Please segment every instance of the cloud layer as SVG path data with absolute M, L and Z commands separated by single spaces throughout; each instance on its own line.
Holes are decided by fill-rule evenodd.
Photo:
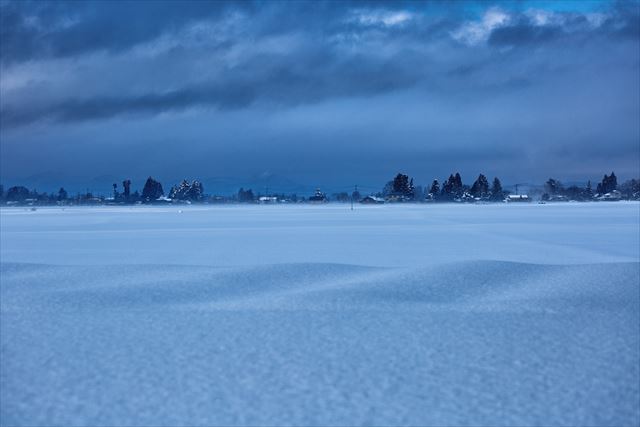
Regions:
M 119 147 L 126 146 L 131 153 L 146 152 L 148 172 L 173 178 L 187 173 L 211 176 L 244 176 L 269 171 L 307 181 L 325 182 L 349 179 L 345 171 L 355 165 L 364 178 L 376 182 L 400 167 L 427 181 L 457 167 L 472 174 L 490 168 L 513 179 L 535 178 L 553 172 L 576 178 L 615 168 L 629 175 L 638 174 L 640 26 L 639 2 L 591 4 L 580 9 L 572 2 L 542 9 L 538 3 L 374 3 L 124 2 L 37 2 L 2 2 L 0 94 L 3 180 L 49 171 L 69 171 L 82 175 L 94 173 L 135 174 L 136 161 L 121 161 Z M 230 158 L 214 171 L 202 158 Z M 318 160 L 294 164 L 290 161 L 300 154 Z M 175 159 L 187 151 L 189 160 Z

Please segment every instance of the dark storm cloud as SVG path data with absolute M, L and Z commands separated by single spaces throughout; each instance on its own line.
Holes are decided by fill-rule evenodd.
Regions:
M 67 57 L 99 50 L 118 52 L 152 39 L 169 30 L 182 27 L 192 21 L 206 17 L 218 17 L 231 7 L 229 3 L 199 1 L 187 2 L 162 1 L 151 4 L 144 1 L 99 1 L 95 2 L 65 1 L 46 2 L 42 1 L 17 1 L 4 3 L 1 7 L 2 28 L 0 35 L 2 63 L 7 64 L 44 58 Z M 233 7 L 248 8 L 250 4 L 240 2 Z
M 458 47 L 459 51 L 469 50 L 469 55 L 451 70 L 431 52 L 419 51 L 430 44 L 442 44 L 444 50 L 453 43 L 451 34 L 465 22 L 461 18 L 455 19 L 447 5 L 434 18 L 414 4 L 408 10 L 403 3 L 372 3 L 378 9 L 367 9 L 367 3 L 268 3 L 261 9 L 255 3 L 193 2 L 157 2 L 151 7 L 145 2 L 10 2 L 2 5 L 2 62 L 5 69 L 22 62 L 81 55 L 98 51 L 123 52 L 167 34 L 172 35 L 173 49 L 189 51 L 189 42 L 180 31 L 191 24 L 205 21 L 220 26 L 230 19 L 227 14 L 237 12 L 246 15 L 246 24 L 240 33 L 232 33 L 214 46 L 210 43 L 201 54 L 216 55 L 216 50 L 229 51 L 245 39 L 257 40 L 270 34 L 303 34 L 302 45 L 290 53 L 255 53 L 228 67 L 209 81 L 193 84 L 182 82 L 174 89 L 132 93 L 123 88 L 114 87 L 114 93 L 77 96 L 25 103 L 8 93 L 3 104 L 3 125 L 5 129 L 29 124 L 41 120 L 68 122 L 126 115 L 152 114 L 195 107 L 235 109 L 251 106 L 257 101 L 287 106 L 323 101 L 332 97 L 370 96 L 407 88 L 420 83 L 433 86 L 433 80 L 459 76 L 481 66 L 473 60 L 474 52 L 467 47 Z M 583 17 L 571 15 L 561 22 L 538 25 L 520 14 L 516 22 L 488 31 L 489 46 L 512 46 L 538 44 L 573 34 L 596 37 L 604 32 L 604 27 L 591 31 Z M 637 9 L 618 9 L 606 19 L 606 31 L 627 34 L 638 24 Z M 498 81 L 485 84 L 487 89 L 494 87 L 516 88 L 531 81 L 523 76 L 506 76 Z M 359 45 L 363 39 L 375 40 L 370 53 Z M 384 53 L 384 44 L 391 46 L 392 53 Z
M 369 2 L 365 1 L 319 2 L 192 1 L 159 1 L 153 2 L 137 0 L 125 1 L 5 1 L 0 7 L 2 23 L 0 31 L 1 55 L 4 64 L 47 58 L 67 57 L 101 50 L 119 52 L 151 40 L 166 32 L 179 29 L 193 22 L 209 19 L 215 20 L 230 12 L 242 12 L 254 18 L 253 29 L 254 35 L 270 34 L 302 28 L 308 31 L 330 31 L 346 24 L 340 20 L 350 8 L 384 7 L 391 10 L 405 7 L 405 2 Z
M 215 49 L 230 51 L 240 42 L 281 34 L 302 33 L 306 44 L 293 53 L 266 54 L 258 52 L 229 67 L 210 81 L 202 83 L 178 82 L 179 88 L 136 94 L 114 87 L 114 94 L 89 97 L 83 90 L 81 99 L 70 94 L 66 99 L 42 100 L 37 104 L 7 101 L 3 101 L 3 125 L 5 129 L 31 123 L 43 119 L 66 122 L 77 120 L 108 118 L 122 114 L 151 114 L 200 106 L 233 109 L 249 106 L 259 99 L 279 105 L 294 105 L 322 100 L 335 96 L 366 96 L 407 87 L 416 82 L 424 64 L 394 63 L 395 57 L 378 58 L 361 54 L 339 54 L 333 42 L 314 42 L 314 39 L 331 38 L 335 33 L 346 34 L 354 40 L 364 31 L 394 31 L 378 16 L 361 23 L 349 13 L 349 3 L 332 4 L 328 3 L 267 3 L 257 15 L 255 3 L 193 2 L 159 2 L 150 7 L 147 2 L 133 2 L 34 2 L 11 2 L 2 5 L 2 64 L 5 69 L 36 61 L 85 55 L 102 51 L 126 55 L 127 50 L 167 35 L 172 38 L 174 52 L 189 52 L 189 41 L 180 39 L 190 24 L 201 22 L 221 26 L 234 17 L 224 14 L 243 13 L 246 19 L 246 27 L 238 34 L 229 34 L 225 40 L 216 42 Z M 210 39 L 203 54 L 216 55 Z M 367 2 L 356 2 L 358 8 L 367 7 Z M 396 8 L 403 3 L 392 3 Z M 402 36 L 404 31 L 395 31 Z
M 215 107 L 222 110 L 234 110 L 249 106 L 260 100 L 276 106 L 289 106 L 316 102 L 333 97 L 368 96 L 409 87 L 419 81 L 422 71 L 418 68 L 406 68 L 392 62 L 374 63 L 364 58 L 335 63 L 335 58 L 325 56 L 321 59 L 312 57 L 301 67 L 289 67 L 284 64 L 277 64 L 261 71 L 258 75 L 251 75 L 248 71 L 260 65 L 252 62 L 242 69 L 236 69 L 232 76 L 226 76 L 223 82 L 215 82 L 187 87 L 162 93 L 152 93 L 139 96 L 124 95 L 83 99 L 69 99 L 39 108 L 28 107 L 21 110 L 7 106 L 3 112 L 3 126 L 10 128 L 42 120 L 68 122 L 107 118 L 125 114 L 156 114 L 161 112 L 201 106 Z M 329 70 L 323 69 L 318 62 L 324 63 Z
M 501 46 L 521 46 L 538 45 L 570 38 L 584 40 L 605 37 L 617 37 L 626 38 L 637 41 L 640 36 L 640 14 L 636 8 L 627 7 L 622 4 L 612 10 L 611 14 L 605 18 L 594 29 L 594 23 L 589 21 L 584 15 L 569 14 L 560 22 L 554 22 L 542 25 L 536 24 L 531 17 L 521 17 L 514 23 L 497 28 L 491 32 L 488 41 L 490 45 Z
M 489 44 L 499 46 L 503 45 L 514 46 L 542 43 L 559 38 L 565 34 L 560 26 L 545 26 L 541 27 L 532 25 L 527 22 L 523 22 L 517 25 L 513 25 L 497 29 L 492 32 L 489 38 Z

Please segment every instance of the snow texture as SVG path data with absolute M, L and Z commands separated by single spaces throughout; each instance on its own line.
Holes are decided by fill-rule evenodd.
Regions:
M 357 206 L 353 212 L 344 206 L 177 207 L 8 209 L 0 210 L 0 425 L 531 425 L 638 426 L 640 416 L 640 203 L 597 204 L 497 205 Z

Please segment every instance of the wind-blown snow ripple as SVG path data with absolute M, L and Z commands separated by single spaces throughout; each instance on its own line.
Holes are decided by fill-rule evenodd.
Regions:
M 10 263 L 0 265 L 2 425 L 351 425 L 355 424 L 400 425 L 637 425 L 640 421 L 640 330 L 639 262 L 580 265 L 544 265 L 491 261 L 472 261 L 411 268 L 376 268 L 350 265 L 302 263 L 230 268 L 144 265 L 62 266 Z
M 3 279 L 3 309 L 74 310 L 90 310 L 114 308 L 180 308 L 188 304 L 191 308 L 215 309 L 236 308 L 318 309 L 345 308 L 404 308 L 421 305 L 445 309 L 470 309 L 486 307 L 509 310 L 516 304 L 529 309 L 551 307 L 555 304 L 566 304 L 568 308 L 583 306 L 632 310 L 637 307 L 638 291 L 637 280 L 640 275 L 638 263 L 616 263 L 560 266 L 491 261 L 476 261 L 415 268 L 380 268 L 335 264 L 289 264 L 236 268 L 220 268 L 201 266 L 55 266 L 24 264 L 2 264 L 0 268 Z

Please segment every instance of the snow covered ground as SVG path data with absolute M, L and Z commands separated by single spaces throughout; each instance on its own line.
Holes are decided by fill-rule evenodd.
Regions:
M 640 203 L 566 204 L 536 205 L 433 205 L 357 206 L 353 212 L 343 205 L 309 206 L 129 207 L 9 209 L 0 209 L 0 425 L 595 425 L 638 426 L 640 415 Z

